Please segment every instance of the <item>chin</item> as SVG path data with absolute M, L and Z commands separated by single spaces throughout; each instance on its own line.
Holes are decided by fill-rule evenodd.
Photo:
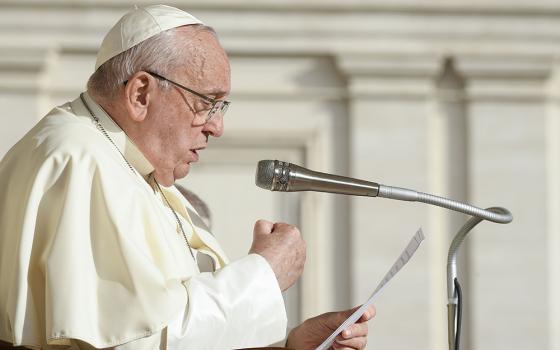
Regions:
M 183 178 L 187 176 L 190 170 L 190 164 L 186 163 L 184 164 L 182 164 L 176 167 L 174 171 L 174 176 L 176 180 L 179 179 Z

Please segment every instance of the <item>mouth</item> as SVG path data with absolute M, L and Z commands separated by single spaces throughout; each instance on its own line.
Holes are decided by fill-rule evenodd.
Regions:
M 206 148 L 205 147 L 201 147 L 199 148 L 191 149 L 190 151 L 193 156 L 193 158 L 192 162 L 197 162 L 199 159 L 199 151 L 200 151 Z
M 197 162 L 199 160 L 199 156 L 197 150 L 190 150 L 190 151 L 192 158 L 191 162 Z

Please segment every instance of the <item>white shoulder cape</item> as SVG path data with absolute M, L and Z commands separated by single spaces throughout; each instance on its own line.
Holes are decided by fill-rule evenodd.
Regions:
M 208 298 L 209 308 L 227 312 L 231 318 L 221 320 L 225 328 L 229 322 L 238 323 L 244 319 L 256 326 L 244 343 L 275 341 L 283 337 L 286 321 L 278 287 L 263 297 L 252 293 L 261 293 L 259 283 L 274 284 L 273 273 L 260 271 L 262 281 L 253 281 L 250 270 L 239 274 L 233 263 L 228 276 L 227 267 L 221 275 L 199 274 L 195 264 L 187 259 L 184 244 L 177 244 L 176 227 L 162 213 L 162 207 L 153 198 L 153 190 L 141 177 L 131 171 L 118 153 L 89 120 L 76 116 L 68 104 L 54 110 L 34 127 L 5 157 L 0 164 L 0 324 L 0 339 L 35 347 L 46 344 L 67 344 L 69 339 L 80 339 L 96 347 L 108 347 L 121 344 L 159 332 L 180 314 L 189 297 Z M 214 238 L 203 229 L 192 240 L 218 257 L 221 266 L 228 262 Z M 185 314 L 185 323 L 190 319 L 204 321 L 204 303 L 188 300 L 201 310 L 193 309 Z M 226 301 L 214 300 L 231 289 Z M 184 203 L 179 202 L 175 208 L 184 210 Z M 217 320 L 216 331 L 220 331 L 221 323 Z M 233 280 L 237 280 L 243 285 L 234 285 Z M 170 196 L 174 202 L 180 200 L 175 196 Z M 268 334 L 258 338 L 261 331 Z M 236 344 L 225 340 L 222 344 Z M 189 278 L 198 274 L 199 279 Z M 184 326 L 194 328 L 195 324 Z

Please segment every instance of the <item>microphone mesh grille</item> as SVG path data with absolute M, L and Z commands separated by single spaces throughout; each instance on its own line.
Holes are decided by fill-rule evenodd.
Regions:
M 265 189 L 271 190 L 273 182 L 274 174 L 275 160 L 262 160 L 258 162 L 255 177 L 255 182 L 258 187 Z

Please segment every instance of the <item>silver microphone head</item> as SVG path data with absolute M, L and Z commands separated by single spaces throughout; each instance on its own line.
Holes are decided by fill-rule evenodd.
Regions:
M 262 160 L 258 162 L 258 163 L 255 175 L 255 184 L 259 187 L 264 189 L 271 190 L 273 186 L 274 176 L 275 160 Z
M 262 160 L 258 162 L 255 178 L 256 185 L 261 188 L 274 191 L 288 191 L 290 176 L 290 169 L 293 165 L 287 162 L 275 160 Z

